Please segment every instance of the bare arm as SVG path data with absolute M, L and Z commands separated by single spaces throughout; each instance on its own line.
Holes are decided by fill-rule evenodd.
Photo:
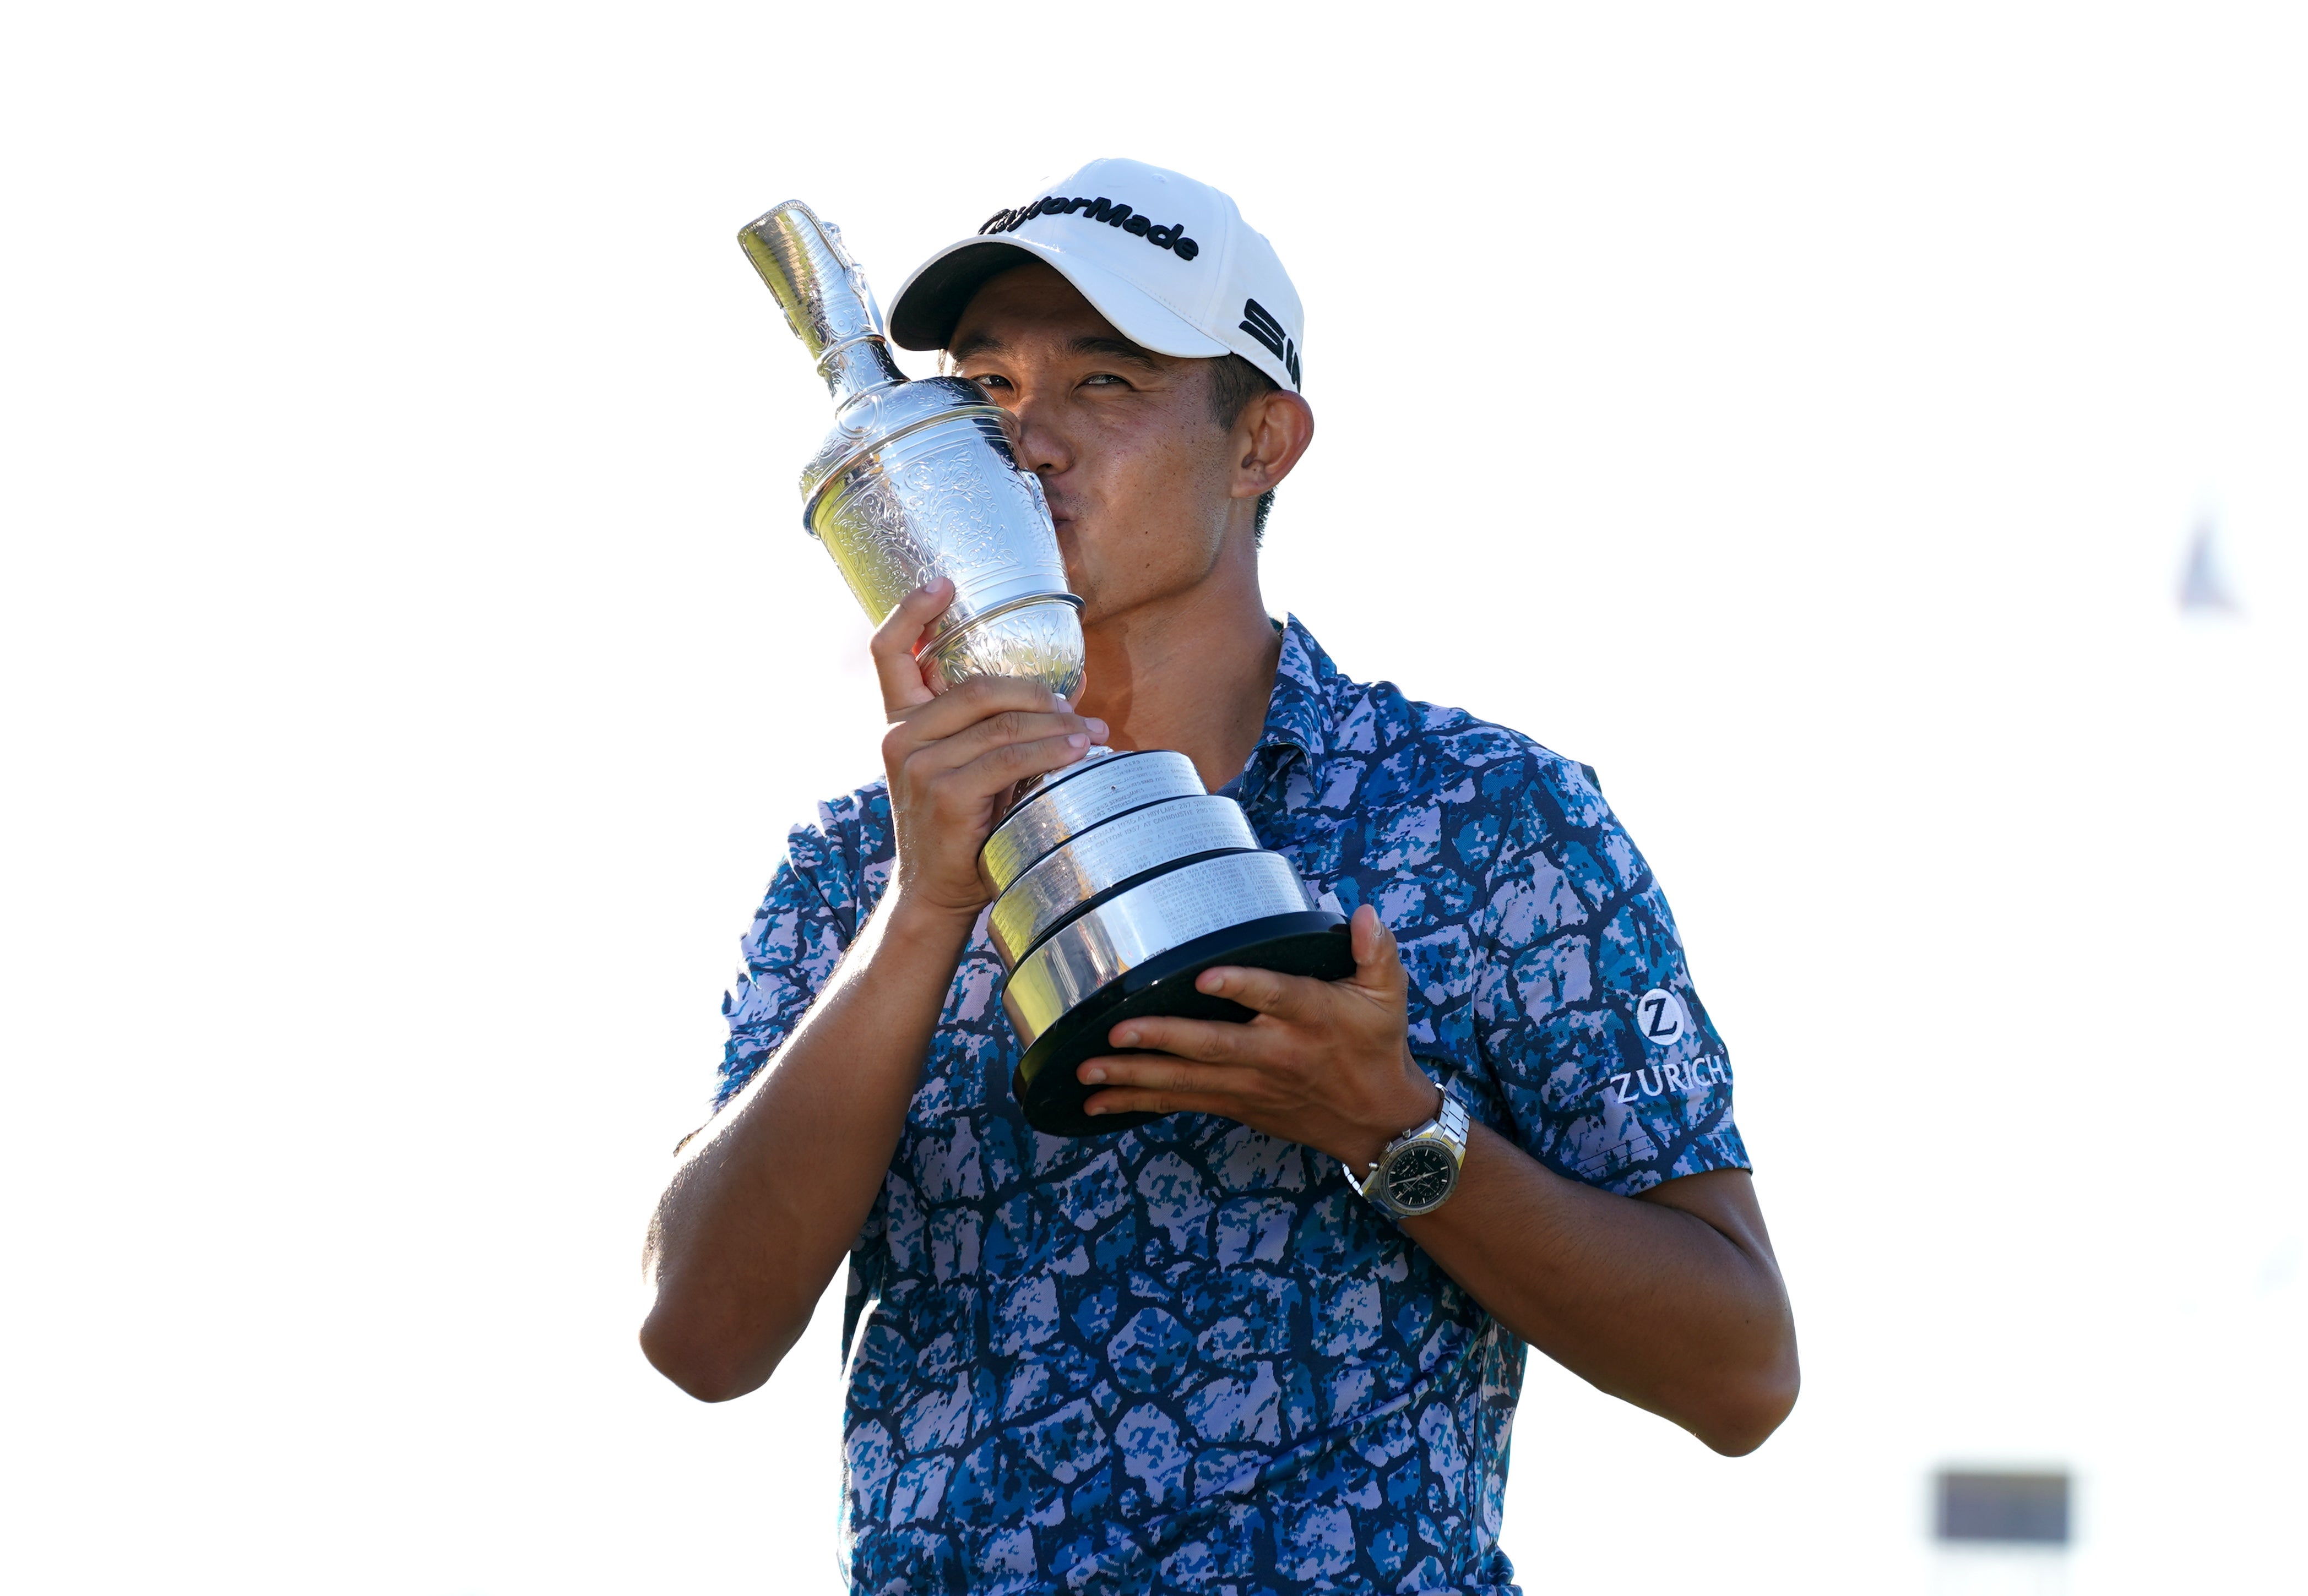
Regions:
M 644 1353 L 661 1372 L 702 1401 L 728 1400 L 762 1385 L 802 1333 L 824 1286 L 862 1227 L 883 1183 L 971 920 L 945 918 L 885 898 L 811 1010 L 775 1059 L 687 1148 L 652 1217 L 644 1260 L 655 1298 L 640 1334 Z
M 685 1391 L 706 1401 L 728 1400 L 762 1385 L 802 1333 L 822 1291 L 864 1223 L 888 1171 L 952 977 L 986 894 L 976 872 L 976 853 L 1018 780 L 1073 761 L 1106 727 L 1078 716 L 1035 682 L 979 678 L 934 699 L 913 663 L 910 646 L 951 596 L 943 582 L 909 596 L 876 634 L 873 648 L 892 725 L 883 745 L 897 854 L 889 889 L 822 992 L 774 1060 L 686 1150 L 651 1217 L 644 1267 L 654 1294 L 640 1338 L 650 1361 Z
M 1724 1171 L 1668 1181 L 1637 1200 L 1605 1193 L 1553 1173 L 1511 1142 L 1475 1127 L 1458 1192 L 1436 1213 L 1404 1222 L 1405 1231 L 1508 1329 L 1604 1390 L 1680 1424 L 1720 1453 L 1741 1454 L 1759 1446 L 1791 1410 L 1798 1385 L 1792 1315 L 1746 1172 Z M 1089 1111 L 1184 1111 L 1219 1114 L 1322 1150 L 1354 1170 L 1365 1169 L 1393 1137 L 1437 1111 L 1437 1090 L 1411 1059 L 1407 1044 L 1407 982 L 1393 940 L 1367 905 L 1354 916 L 1355 976 L 1331 984 L 1242 968 L 1207 971 L 1197 984 L 1258 1011 L 1244 1025 L 1166 1018 L 1124 1021 L 1109 1037 L 1115 1045 L 1161 1051 L 1087 1060 L 1081 1078 L 1114 1086 L 1090 1099 Z
M 1632 1200 L 1555 1175 L 1511 1143 L 1478 1125 L 1473 1131 L 1459 1191 L 1435 1214 L 1404 1221 L 1404 1229 L 1471 1295 L 1517 1335 L 1605 1391 L 1681 1424 L 1718 1452 L 1740 1455 L 1759 1446 L 1793 1409 L 1798 1374 L 1791 1311 L 1746 1171 L 1725 1170 L 1671 1180 Z

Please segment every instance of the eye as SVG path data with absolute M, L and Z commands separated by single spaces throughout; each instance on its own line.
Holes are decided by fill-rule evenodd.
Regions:
M 1121 376 L 1110 373 L 1094 373 L 1082 379 L 1083 386 L 1106 386 L 1126 387 L 1127 383 Z

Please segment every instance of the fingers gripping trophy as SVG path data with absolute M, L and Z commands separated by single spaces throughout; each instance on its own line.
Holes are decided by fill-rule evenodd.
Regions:
M 1075 1068 L 1086 1059 L 1116 1051 L 1107 1035 L 1123 1019 L 1152 1015 L 1246 1021 L 1251 1011 L 1195 990 L 1195 976 L 1213 965 L 1244 965 L 1334 981 L 1355 968 L 1343 915 L 1316 901 L 1287 859 L 1262 848 L 1237 803 L 1207 793 L 1191 760 L 1176 751 L 1092 750 L 1089 758 L 1030 782 L 982 845 L 977 868 L 993 900 L 987 930 L 1006 973 L 1003 1004 L 1025 1051 L 1012 1082 L 1028 1122 L 1047 1134 L 1079 1137 L 1118 1131 L 1157 1117 L 1141 1112 L 1088 1117 Z M 814 360 L 836 404 L 835 426 L 801 474 L 804 528 L 822 543 L 868 617 L 878 625 L 909 593 L 943 576 L 954 597 L 915 648 L 925 681 L 937 693 L 979 674 L 1027 677 L 1069 699 L 1081 688 L 1085 663 L 1080 599 L 1067 589 L 1056 536 L 1038 476 L 1018 466 L 999 411 L 972 383 L 952 376 L 909 382 L 894 365 L 880 311 L 835 227 L 789 201 L 743 228 L 738 240 Z

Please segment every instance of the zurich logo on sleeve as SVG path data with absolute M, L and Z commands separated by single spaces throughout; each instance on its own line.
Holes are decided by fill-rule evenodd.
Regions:
M 1605 1094 L 1622 1104 L 1636 1105 L 1641 1099 L 1688 1094 L 1728 1084 L 1727 1060 L 1718 1054 L 1702 1058 L 1660 1058 L 1656 1063 L 1612 1076 Z M 1664 988 L 1653 988 L 1634 1002 L 1634 1027 L 1650 1047 L 1665 1051 L 1685 1040 L 1692 1029 L 1688 1012 L 1678 996 Z

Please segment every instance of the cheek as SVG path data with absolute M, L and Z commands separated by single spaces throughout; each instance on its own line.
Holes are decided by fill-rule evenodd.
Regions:
M 1113 440 L 1115 468 L 1109 479 L 1115 491 L 1114 508 L 1134 521 L 1146 520 L 1176 532 L 1181 514 L 1193 514 L 1206 501 L 1224 498 L 1228 476 L 1222 450 L 1213 447 L 1215 429 L 1164 424 L 1117 431 Z

